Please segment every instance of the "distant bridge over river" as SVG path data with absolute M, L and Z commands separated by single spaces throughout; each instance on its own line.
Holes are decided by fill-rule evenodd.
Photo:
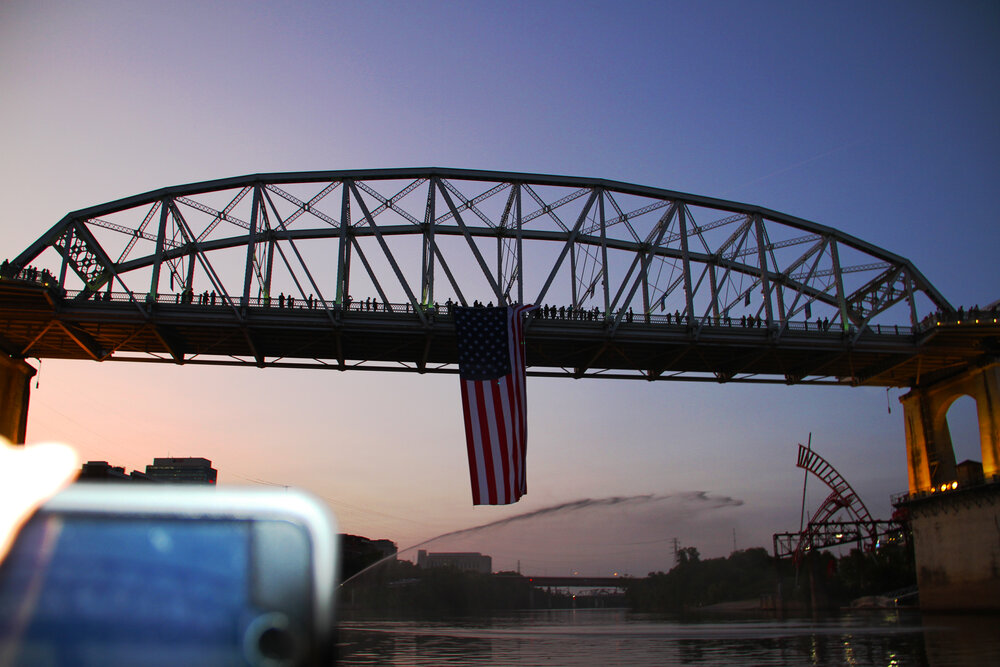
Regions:
M 538 587 L 569 588 L 597 588 L 602 589 L 623 588 L 631 579 L 627 577 L 601 577 L 579 576 L 527 576 L 528 581 L 534 586 Z

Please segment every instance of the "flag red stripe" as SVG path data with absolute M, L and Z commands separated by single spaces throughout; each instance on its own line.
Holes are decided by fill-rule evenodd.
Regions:
M 508 482 L 511 489 L 511 495 L 513 500 L 520 498 L 520 480 L 523 473 L 521 461 L 520 412 L 516 396 L 517 392 L 516 374 L 511 374 L 506 385 L 506 397 L 507 411 L 511 428 L 509 436 L 509 445 L 513 462 L 513 470 Z
M 526 493 L 526 442 L 527 438 L 525 368 L 523 342 L 523 313 L 528 311 L 532 307 L 519 307 L 514 309 L 512 327 L 513 336 L 512 347 L 512 370 L 515 398 L 513 402 L 516 422 L 518 426 L 517 439 L 517 448 L 519 463 L 519 474 L 517 478 L 517 498 Z
M 497 504 L 496 483 L 492 452 L 489 419 L 489 413 L 492 407 L 488 410 L 485 401 L 484 382 L 475 382 L 475 393 L 478 410 L 478 438 L 476 443 L 478 451 L 482 456 L 486 473 L 487 493 L 487 504 Z
M 502 397 L 501 393 L 509 382 L 490 382 L 492 393 L 491 399 L 496 407 L 494 413 L 496 420 L 496 438 L 495 442 L 501 463 L 502 477 L 497 484 L 498 490 L 502 489 L 503 497 L 498 499 L 503 505 L 512 502 L 510 461 L 511 443 L 508 437 L 508 423 L 509 417 L 502 404 Z
M 481 504 L 480 499 L 480 479 L 479 462 L 477 454 L 477 449 L 473 435 L 473 421 L 470 403 L 469 387 L 470 383 L 466 381 L 461 381 L 461 387 L 465 428 L 467 436 L 467 446 L 473 502 L 475 504 Z

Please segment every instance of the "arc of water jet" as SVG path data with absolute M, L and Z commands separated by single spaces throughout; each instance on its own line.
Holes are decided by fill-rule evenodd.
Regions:
M 710 496 L 706 491 L 697 491 L 681 494 L 644 494 L 629 496 L 614 496 L 596 499 L 584 498 L 526 512 L 472 527 L 447 532 L 412 545 L 401 551 L 410 551 L 443 538 L 472 533 L 516 522 L 561 512 L 570 512 L 592 507 L 607 507 L 626 503 L 645 502 L 657 502 L 677 497 L 697 500 L 720 501 L 722 506 L 735 506 L 742 505 L 744 501 L 725 496 Z M 374 568 L 386 561 L 396 557 L 396 553 L 381 559 L 356 573 L 340 584 L 341 587 L 369 570 Z

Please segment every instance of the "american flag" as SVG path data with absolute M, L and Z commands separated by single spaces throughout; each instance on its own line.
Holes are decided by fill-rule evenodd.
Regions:
M 474 505 L 514 503 L 526 492 L 525 462 L 526 458 L 526 394 L 522 315 L 535 306 L 518 306 L 494 307 L 453 307 L 455 321 L 463 408 L 473 500 Z

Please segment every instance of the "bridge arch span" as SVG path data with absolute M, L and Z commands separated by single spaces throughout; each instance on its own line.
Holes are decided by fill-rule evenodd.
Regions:
M 302 299 L 321 294 L 324 301 L 343 303 L 348 295 L 417 307 L 439 302 L 538 302 L 598 310 L 605 315 L 630 308 L 643 316 L 671 312 L 693 321 L 750 316 L 772 323 L 823 318 L 841 328 L 862 328 L 878 321 L 913 325 L 931 309 L 950 311 L 951 306 L 908 260 L 832 228 L 758 206 L 607 180 L 484 171 L 427 168 L 416 169 L 258 174 L 165 188 L 69 213 L 11 263 L 23 268 L 54 252 L 60 283 L 83 299 L 102 289 L 134 295 L 208 291 L 234 301 L 283 293 Z
M 836 229 L 758 206 L 603 179 L 436 168 L 256 174 L 169 187 L 71 212 L 3 266 L 6 288 L 15 293 L 17 281 L 44 286 L 48 297 L 17 292 L 0 346 L 10 357 L 44 356 L 161 361 L 454 372 L 451 333 L 442 324 L 453 304 L 535 303 L 540 306 L 527 328 L 529 374 L 727 381 L 867 383 L 899 386 L 938 366 L 926 360 L 919 371 L 912 362 L 933 313 L 953 314 L 951 305 L 908 260 Z M 964 361 L 951 356 L 940 362 L 947 366 Z

